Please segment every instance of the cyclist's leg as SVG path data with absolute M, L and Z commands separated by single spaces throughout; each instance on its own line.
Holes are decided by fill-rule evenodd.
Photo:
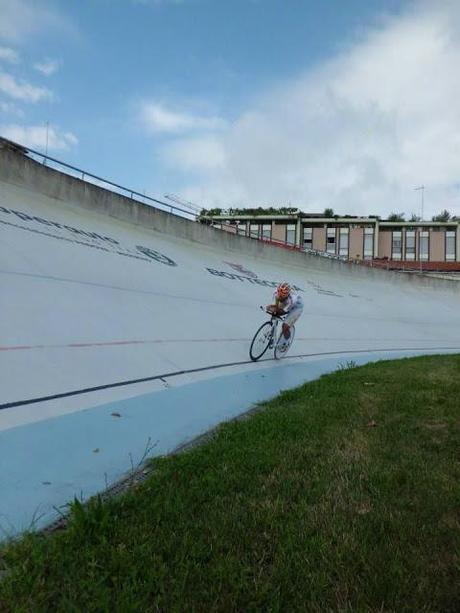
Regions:
M 282 327 L 282 332 L 285 339 L 288 340 L 290 337 L 290 325 L 286 324 L 288 323 L 283 322 Z
M 285 339 L 288 340 L 290 337 L 290 327 L 295 324 L 295 323 L 303 312 L 303 306 L 297 306 L 292 309 L 284 319 L 282 328 Z

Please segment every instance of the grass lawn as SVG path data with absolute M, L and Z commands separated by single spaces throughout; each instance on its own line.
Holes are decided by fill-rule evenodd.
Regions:
M 247 419 L 222 425 L 213 439 L 180 455 L 153 460 L 156 469 L 146 482 L 120 497 L 104 503 L 94 500 L 87 508 L 75 503 L 68 528 L 48 536 L 32 535 L 0 549 L 0 611 L 224 611 L 398 611 L 460 611 L 460 355 L 415 358 L 344 369 L 279 396 Z

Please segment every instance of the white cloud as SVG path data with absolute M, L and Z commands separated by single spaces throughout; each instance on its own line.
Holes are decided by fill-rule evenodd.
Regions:
M 19 63 L 19 57 L 18 53 L 14 50 L 10 48 L 6 47 L 0 47 L 0 61 L 9 62 L 7 63 L 15 64 Z
M 162 104 L 154 102 L 143 102 L 140 108 L 140 117 L 143 124 L 150 132 L 176 133 L 180 133 L 200 130 L 201 131 L 209 131 L 218 130 L 223 128 L 227 125 L 220 117 L 205 117 L 189 114 L 168 109 Z
M 45 61 L 34 63 L 34 68 L 46 76 L 50 76 L 56 72 L 60 67 L 62 63 L 60 60 L 56 60 L 46 59 Z
M 32 85 L 22 80 L 18 80 L 10 74 L 0 70 L 0 92 L 12 98 L 26 102 L 38 102 L 42 100 L 50 100 L 53 96 L 51 91 L 46 88 Z
M 418 2 L 401 16 L 383 19 L 379 25 L 335 57 L 296 79 L 283 83 L 265 93 L 229 128 L 216 136 L 213 146 L 219 153 L 217 167 L 209 163 L 209 156 L 202 155 L 201 139 L 183 140 L 164 153 L 166 161 L 176 160 L 178 167 L 190 175 L 190 186 L 182 194 L 193 200 L 202 199 L 204 204 L 283 204 L 289 201 L 305 210 L 321 211 L 330 206 L 340 213 L 385 215 L 392 211 L 419 212 L 420 194 L 413 189 L 420 184 L 425 184 L 425 213 L 430 216 L 445 207 L 460 215 L 460 125 L 460 18 L 460 3 L 446 0 L 442 3 Z
M 24 112 L 20 109 L 14 104 L 6 102 L 0 100 L 0 111 L 20 117 L 24 116 Z
M 59 150 L 66 150 L 78 144 L 78 140 L 76 136 L 69 132 L 60 132 L 51 127 L 48 128 L 48 135 L 46 126 L 26 126 L 15 124 L 0 125 L 0 135 L 6 138 L 24 146 L 45 151 L 47 141 L 48 143 L 48 151 Z
M 174 168 L 180 167 L 186 171 L 203 170 L 213 170 L 225 168 L 225 150 L 220 140 L 213 136 L 200 136 L 200 137 L 178 140 L 165 146 L 163 150 L 163 154 L 165 159 L 170 166 Z
M 68 34 L 75 34 L 75 28 L 66 18 L 55 9 L 51 9 L 48 3 L 43 0 L 0 0 L 0 39 L 7 41 L 19 42 L 24 40 L 32 35 L 43 32 L 56 31 Z

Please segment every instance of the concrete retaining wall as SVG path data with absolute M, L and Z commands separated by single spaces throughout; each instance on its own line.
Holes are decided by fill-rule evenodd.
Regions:
M 357 276 L 367 279 L 390 280 L 395 283 L 402 284 L 410 283 L 426 287 L 435 287 L 460 292 L 459 285 L 448 280 L 414 275 L 402 277 L 399 273 L 364 267 L 354 264 L 293 251 L 266 244 L 260 241 L 224 232 L 177 216 L 152 207 L 43 165 L 19 152 L 0 147 L 0 180 L 16 185 L 61 201 L 67 202 L 79 207 L 106 215 L 131 224 L 137 225 L 179 238 L 210 246 L 292 266 L 298 266 L 322 272 L 335 271 L 345 275 Z

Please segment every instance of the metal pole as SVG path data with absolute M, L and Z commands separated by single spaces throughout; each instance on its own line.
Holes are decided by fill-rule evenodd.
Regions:
M 424 214 L 424 191 L 425 187 L 423 185 L 421 190 L 422 194 L 422 199 L 421 212 L 421 216 L 423 222 Z
M 420 229 L 419 234 L 419 261 L 420 273 L 422 273 L 422 265 L 421 248 L 421 233 L 422 231 Z
M 45 122 L 46 130 L 46 134 L 45 151 L 44 164 L 46 164 L 47 154 L 48 150 L 49 132 L 49 122 L 47 121 Z
M 426 186 L 422 185 L 414 189 L 414 191 L 421 191 L 421 220 L 423 223 L 424 211 L 424 191 L 425 187 Z M 421 234 L 422 230 L 420 228 L 419 233 L 419 263 L 420 273 L 422 273 L 422 264 L 421 243 Z M 422 225 L 421 228 L 423 227 Z
M 421 221 L 423 221 L 424 211 L 424 191 L 425 187 L 426 186 L 422 185 L 414 189 L 414 191 L 421 191 Z

